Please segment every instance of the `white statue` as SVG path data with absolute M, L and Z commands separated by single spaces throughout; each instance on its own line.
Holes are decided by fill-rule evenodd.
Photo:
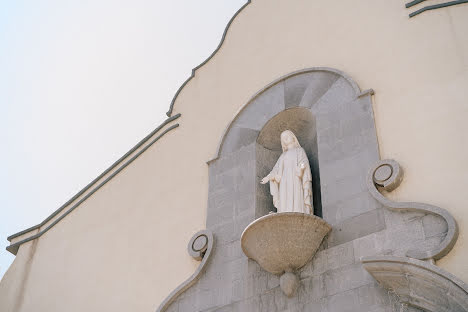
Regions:
M 311 171 L 308 159 L 304 150 L 300 145 L 296 137 L 292 131 L 286 130 L 281 133 L 281 144 L 283 152 L 279 158 L 271 172 L 261 180 L 262 185 L 270 181 L 270 192 L 273 197 L 273 205 L 277 208 L 277 212 L 299 212 L 309 214 L 313 214 L 312 196 L 312 180 Z

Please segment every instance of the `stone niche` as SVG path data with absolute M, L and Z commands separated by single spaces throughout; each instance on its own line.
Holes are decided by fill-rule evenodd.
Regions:
M 370 195 L 366 183 L 366 176 L 370 168 L 380 159 L 371 101 L 372 91 L 361 91 L 354 81 L 340 71 L 327 68 L 311 68 L 292 73 L 276 80 L 254 95 L 227 127 L 222 137 L 214 159 L 209 161 L 209 188 L 206 226 L 213 233 L 214 243 L 205 270 L 196 277 L 200 279 L 170 303 L 168 311 L 192 312 L 197 311 L 269 311 L 341 311 L 420 311 L 414 308 L 402 307 L 396 297 L 377 284 L 376 280 L 364 269 L 360 261 L 361 257 L 379 255 L 404 256 L 407 250 L 421 246 L 430 236 L 436 241 L 448 230 L 442 226 L 425 229 L 423 221 L 428 217 L 420 213 L 404 214 L 387 210 Z M 312 168 L 315 213 L 333 227 L 312 260 L 295 273 L 301 281 L 295 295 L 289 299 L 281 290 L 278 276 L 267 272 L 243 254 L 240 242 L 241 234 L 250 223 L 274 210 L 268 186 L 258 182 L 271 169 L 280 153 L 280 132 L 285 129 L 293 130 L 306 151 Z M 436 217 L 428 216 L 436 224 L 442 224 Z
M 280 140 L 280 134 L 285 130 L 290 130 L 295 134 L 308 157 L 311 168 L 313 189 L 313 198 L 314 214 L 321 217 L 322 213 L 319 166 L 317 144 L 317 135 L 315 118 L 311 111 L 304 107 L 293 107 L 285 110 L 279 113 L 268 121 L 262 129 L 257 137 L 256 152 L 256 164 L 257 178 L 261 179 L 269 173 L 275 164 L 282 152 Z M 275 211 L 269 190 L 269 184 L 257 186 L 257 208 L 260 214 L 266 214 L 271 211 Z

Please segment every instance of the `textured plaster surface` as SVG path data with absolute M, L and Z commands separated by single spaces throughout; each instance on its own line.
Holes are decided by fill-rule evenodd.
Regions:
M 176 177 L 197 167 L 206 168 L 204 155 L 199 152 L 200 145 L 193 141 L 185 142 L 190 129 L 180 126 L 161 138 L 134 161 L 67 216 L 35 241 L 36 246 L 26 267 L 26 255 L 20 247 L 16 258 L 0 284 L 0 311 L 16 312 L 23 311 L 106 311 L 154 311 L 167 295 L 184 281 L 196 270 L 199 263 L 187 255 L 186 246 L 193 234 L 205 227 L 205 215 L 192 207 L 191 202 L 198 196 L 202 196 L 189 180 L 165 179 L 163 184 L 161 177 Z M 175 155 L 188 155 L 192 157 L 181 162 Z M 186 189 L 184 198 L 177 190 Z M 22 275 L 27 271 L 27 279 Z M 185 152 L 179 148 L 185 146 Z
M 466 262 L 468 246 L 466 230 L 468 226 L 466 181 L 468 169 L 467 119 L 468 77 L 468 7 L 464 5 L 441 9 L 409 20 L 403 1 L 313 1 L 293 0 L 283 1 L 255 0 L 233 20 L 223 44 L 210 61 L 196 71 L 196 75 L 181 91 L 175 102 L 173 115 L 181 112 L 180 127 L 165 136 L 104 187 L 39 239 L 28 278 L 21 276 L 26 270 L 25 254 L 21 251 L 0 284 L 0 310 L 7 310 L 18 297 L 24 302 L 20 311 L 103 311 L 154 310 L 167 295 L 194 272 L 198 264 L 186 254 L 185 246 L 192 234 L 205 227 L 208 195 L 208 172 L 205 162 L 212 159 L 224 130 L 236 114 L 258 90 L 279 77 L 296 70 L 317 66 L 337 68 L 351 75 L 363 89 L 373 88 L 375 92 L 373 107 L 381 158 L 396 158 L 405 169 L 405 179 L 400 187 L 388 196 L 393 199 L 427 202 L 447 209 L 459 223 L 460 235 L 454 250 L 436 263 L 467 282 L 468 276 Z M 443 233 L 443 226 L 428 216 L 411 216 L 385 211 L 374 212 L 372 200 L 356 187 L 349 199 L 352 209 L 342 209 L 344 201 L 330 202 L 329 224 L 343 224 L 342 230 L 358 226 L 357 219 L 364 218 L 378 230 L 383 216 L 386 224 L 411 225 L 410 237 L 421 238 L 425 227 Z M 356 246 L 353 255 L 365 254 L 374 249 L 381 253 L 408 246 L 407 236 L 397 231 L 381 230 L 361 237 L 353 242 Z M 242 263 L 230 246 L 237 236 L 253 217 L 244 213 L 253 198 L 245 198 L 243 204 L 236 204 L 230 214 L 232 222 L 219 226 L 223 249 L 230 251 L 223 261 Z M 273 290 L 262 300 L 264 305 L 286 306 L 288 302 L 273 296 L 277 279 L 256 272 L 258 279 L 247 286 Z M 341 166 L 340 175 L 344 179 L 368 156 L 367 150 L 340 160 L 333 156 L 330 164 L 320 164 L 327 171 L 335 160 Z M 351 298 L 354 304 L 379 305 L 367 294 L 367 285 L 334 297 L 329 305 Z M 241 285 L 234 270 L 228 275 L 233 284 L 232 297 L 239 297 Z M 317 95 L 307 93 L 301 101 L 303 108 L 316 100 Z M 305 305 L 311 310 L 321 305 L 311 300 Z M 320 82 L 317 88 L 326 89 L 329 82 Z M 329 128 L 338 121 L 329 116 Z M 19 280 L 25 283 L 20 289 L 15 286 Z M 396 239 L 404 243 L 399 246 L 392 245 Z M 236 178 L 251 184 L 250 178 Z M 251 302 L 258 303 L 261 299 L 257 295 Z M 227 171 L 222 179 L 231 179 Z M 335 241 L 346 240 L 337 236 Z

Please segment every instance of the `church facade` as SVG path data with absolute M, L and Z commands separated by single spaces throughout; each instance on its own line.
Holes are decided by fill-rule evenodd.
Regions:
M 8 250 L 17 256 L 0 283 L 0 311 L 169 311 L 174 312 L 207 311 L 374 311 L 468 311 L 468 198 L 464 186 L 468 177 L 468 35 L 468 4 L 463 1 L 410 1 L 378 1 L 256 0 L 247 2 L 232 18 L 216 51 L 194 70 L 169 103 L 168 119 L 69 201 L 36 226 L 10 236 Z M 308 158 L 293 164 L 310 166 L 310 176 L 302 186 L 300 200 L 310 197 L 306 213 L 280 210 L 271 195 L 280 196 L 281 179 L 264 181 L 285 149 L 279 137 L 289 129 Z

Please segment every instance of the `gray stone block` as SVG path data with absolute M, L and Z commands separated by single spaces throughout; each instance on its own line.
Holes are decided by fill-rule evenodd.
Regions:
M 325 305 L 324 300 L 320 300 L 316 301 L 311 301 L 304 304 L 303 307 L 302 311 L 305 312 L 328 312 L 326 309 Z
M 422 219 L 426 214 L 425 214 L 421 212 L 416 212 L 406 211 L 402 212 L 398 211 L 394 211 L 386 209 L 385 212 L 385 221 L 388 227 L 391 228 L 395 227 L 396 228 L 400 227 L 405 226 L 409 223 L 411 223 Z
M 328 269 L 327 266 L 327 254 L 326 250 L 324 250 L 320 252 L 317 252 L 311 262 L 312 264 L 313 271 L 313 275 L 319 275 L 326 271 Z
M 240 127 L 253 129 L 258 131 L 262 129 L 263 127 L 271 118 L 285 109 L 284 96 L 284 83 L 280 82 L 262 93 L 252 100 L 240 113 L 234 123 Z
M 212 312 L 210 311 L 217 312 L 233 312 L 235 311 L 233 305 L 229 305 L 225 306 L 218 308 L 207 310 L 202 312 Z
M 326 159 L 329 161 L 334 161 L 352 156 L 366 150 L 370 150 L 374 151 L 375 155 L 378 155 L 377 142 L 376 134 L 374 129 L 364 131 L 359 134 L 352 134 L 342 139 L 325 136 L 328 134 L 321 135 L 320 128 L 317 128 L 317 139 L 319 159 Z
M 218 224 L 231 222 L 234 218 L 234 203 L 235 193 L 229 190 L 230 189 L 225 189 L 215 193 L 210 194 L 208 199 L 207 218 L 207 228 Z
M 219 158 L 209 163 L 209 167 L 214 169 L 214 174 L 220 174 L 226 171 L 228 171 L 238 167 L 255 159 L 255 144 L 253 141 L 251 144 L 241 147 L 237 150 L 233 152 L 221 155 Z
M 327 294 L 326 287 L 323 275 L 319 275 L 301 280 L 301 286 L 299 289 L 297 294 L 299 302 L 305 303 L 312 301 L 316 301 L 326 296 Z
M 303 95 L 299 105 L 300 106 L 309 108 L 313 106 L 331 87 L 339 78 L 339 76 L 333 73 L 322 71 L 324 72 L 316 72 L 310 76 L 309 80 L 309 84 Z
M 340 293 L 339 293 L 329 297 L 325 303 L 325 307 L 327 312 L 353 312 L 360 311 L 359 299 L 358 290 L 355 289 Z
M 352 102 L 355 98 L 355 92 L 353 88 L 345 78 L 341 77 L 327 90 L 327 92 L 311 107 L 311 111 L 316 115 L 325 113 L 336 112 L 342 110 L 344 106 Z
M 243 280 L 241 279 L 237 279 L 239 280 L 234 280 L 232 283 L 232 301 L 239 301 L 244 299 L 244 294 L 245 292 L 244 287 L 245 285 Z
M 373 233 L 369 235 L 356 239 L 353 242 L 352 240 L 354 252 L 355 262 L 359 262 L 362 257 L 372 256 L 376 255 L 387 254 L 391 253 L 391 250 L 385 250 L 384 247 L 385 235 L 384 231 L 380 231 L 382 232 Z
M 369 169 L 378 159 L 378 154 L 374 148 L 368 150 L 363 150 L 356 154 L 351 156 L 342 158 L 332 161 L 325 159 L 321 160 L 320 164 L 321 182 L 324 183 L 332 183 L 335 181 L 345 178 L 353 176 L 361 176 L 366 175 Z
M 323 276 L 326 289 L 329 296 L 348 291 L 348 290 L 355 289 L 362 286 L 374 283 L 374 280 L 370 274 L 365 270 L 363 268 L 361 264 L 353 264 L 348 266 L 334 270 L 330 270 L 324 273 Z
M 239 165 L 235 178 L 236 190 L 240 193 L 242 192 L 254 194 L 253 190 L 254 191 L 257 184 L 256 173 L 255 168 L 256 170 L 256 165 L 255 160 L 252 160 Z
M 234 220 L 230 221 L 232 222 L 221 223 L 223 224 L 217 224 L 211 227 L 210 228 L 215 236 L 216 238 L 217 244 L 221 244 L 222 245 L 235 241 L 239 239 L 239 236 L 236 230 L 236 224 Z
M 325 251 L 326 255 L 327 264 L 326 268 L 329 270 L 337 269 L 343 267 L 353 264 L 355 259 L 354 254 L 353 242 L 348 242 L 343 244 L 330 248 Z
M 279 287 L 272 290 L 273 294 L 274 294 L 275 304 L 278 311 L 283 311 L 294 310 L 298 309 L 299 305 L 299 303 L 298 296 L 296 296 L 289 298 L 285 295 L 284 294 L 282 290 Z M 299 286 L 302 287 L 302 284 Z M 301 291 L 300 289 L 297 291 Z
M 195 311 L 201 311 L 206 310 L 210 308 L 216 307 L 217 301 L 217 291 L 218 290 L 215 289 L 211 290 L 201 290 L 197 291 L 195 298 Z
M 219 261 L 219 260 L 223 262 L 228 262 L 239 259 L 245 257 L 241 249 L 239 240 L 235 240 L 237 241 L 230 242 L 223 245 L 218 245 L 217 248 L 217 253 L 223 256 L 222 257 L 222 258 L 217 260 Z
M 437 236 L 445 236 L 448 230 L 448 226 L 447 223 L 442 217 L 431 214 L 430 214 L 423 216 L 422 220 L 424 231 L 425 237 L 427 238 Z
M 246 297 L 246 298 L 261 294 L 267 291 L 268 279 L 268 273 L 260 270 L 254 274 L 247 276 L 245 280 L 246 281 L 244 297 Z
M 251 211 L 247 211 L 243 213 L 235 216 L 235 225 L 236 223 L 235 232 L 238 240 L 239 238 L 240 240 L 241 235 L 244 230 L 248 225 L 249 224 L 255 220 L 255 212 Z
M 339 110 L 335 110 L 323 111 L 317 112 L 317 128 L 324 129 L 334 126 L 344 121 L 351 120 L 362 117 L 367 118 L 372 121 L 374 120 L 372 105 L 370 99 L 366 99 L 360 98 L 345 104 L 341 106 Z
M 277 288 L 280 284 L 280 280 L 279 276 L 271 274 L 268 274 L 267 277 L 267 287 L 268 291 L 270 289 Z
M 238 302 L 233 305 L 234 309 L 234 311 L 240 311 L 238 312 L 245 311 L 260 311 L 260 300 L 259 296 L 254 296 L 245 300 Z
M 239 196 L 235 202 L 234 204 L 235 212 L 235 216 L 244 215 L 242 214 L 249 213 L 255 210 L 257 200 L 252 192 L 243 196 Z
M 382 208 L 382 205 L 375 200 L 367 191 L 365 191 L 346 199 L 341 200 L 333 204 L 323 205 L 323 217 L 332 225 L 340 223 L 348 219 L 373 210 Z
M 300 278 L 303 279 L 314 276 L 318 276 L 325 272 L 328 269 L 327 264 L 327 254 L 326 250 L 322 250 L 322 251 L 317 252 L 314 256 L 312 260 L 303 267 L 300 272 Z
M 294 76 L 285 81 L 285 98 L 286 108 L 301 106 L 309 108 L 315 104 L 333 85 L 339 78 L 339 76 L 333 73 L 325 71 L 318 71 L 315 72 Z
M 262 312 L 279 311 L 278 307 L 276 306 L 275 297 L 275 292 L 274 290 L 270 290 L 260 295 L 260 308 L 258 311 Z
M 234 152 L 238 150 L 242 147 L 247 146 L 251 144 L 256 141 L 257 137 L 258 137 L 259 131 L 247 128 L 233 127 L 226 136 L 222 146 L 221 155 L 225 155 Z
M 212 193 L 216 193 L 225 191 L 228 189 L 232 191 L 230 192 L 234 191 L 236 171 L 237 167 L 235 166 L 230 169 L 231 170 L 226 170 L 222 172 L 218 173 L 213 173 L 210 177 L 210 182 L 209 195 L 212 195 Z
M 403 225 L 390 227 L 384 233 L 385 236 L 383 244 L 383 248 L 386 250 L 391 250 L 393 255 L 399 255 L 404 256 L 408 250 L 419 248 L 424 241 L 424 236 L 421 218 L 416 218 L 407 222 Z
M 367 191 L 366 178 L 365 173 L 360 175 L 350 176 L 334 182 L 332 183 L 322 183 L 321 191 L 322 199 L 322 203 L 323 215 L 324 219 L 328 221 L 327 206 L 346 200 L 356 197 L 358 194 L 362 195 L 362 193 Z
M 228 270 L 232 281 L 243 280 L 244 277 L 247 276 L 248 266 L 248 260 L 245 256 L 235 260 L 229 263 L 228 264 Z
M 359 304 L 365 309 L 369 311 L 374 311 L 379 309 L 383 309 L 384 307 L 389 305 L 390 301 L 387 291 L 381 287 L 376 283 L 372 284 L 366 285 L 359 288 L 358 287 Z
M 284 82 L 284 87 L 285 91 L 284 95 L 285 99 L 285 108 L 290 108 L 299 106 L 306 90 L 310 85 L 313 78 L 316 73 L 305 73 L 307 74 L 302 74 L 291 77 Z
M 333 139 L 344 140 L 348 139 L 349 137 L 358 136 L 365 132 L 369 130 L 374 130 L 374 121 L 371 116 L 365 115 L 358 115 L 354 118 L 351 118 L 341 121 L 326 128 L 322 127 L 321 123 L 318 124 L 321 125 L 318 137 L 323 141 L 326 141 L 333 138 Z
M 178 303 L 180 311 L 196 311 L 197 307 L 196 306 L 196 297 L 195 295 L 191 295 L 189 296 L 185 296 L 179 300 L 178 299 Z M 171 306 L 172 307 L 174 304 L 171 305 Z
M 334 226 L 332 232 L 329 234 L 328 243 L 330 247 L 345 243 L 364 236 L 377 232 L 381 231 L 385 229 L 385 225 L 384 216 L 382 209 L 377 209 L 371 211 L 346 220 Z

